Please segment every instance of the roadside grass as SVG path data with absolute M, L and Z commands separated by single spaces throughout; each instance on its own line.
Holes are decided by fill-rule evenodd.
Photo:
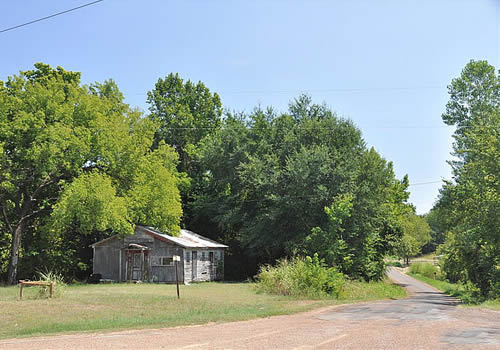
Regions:
M 446 281 L 438 280 L 421 275 L 422 274 L 409 273 L 409 275 L 421 281 L 433 286 L 438 289 L 445 293 L 455 297 L 461 299 L 465 297 L 467 292 L 464 286 L 460 284 L 451 283 Z M 488 300 L 479 304 L 462 304 L 462 306 L 467 307 L 477 307 L 490 309 L 495 310 L 500 310 L 500 300 Z
M 204 283 L 187 286 L 180 285 L 181 299 L 177 300 L 175 285 L 145 284 L 129 284 L 71 285 L 66 287 L 64 297 L 40 300 L 38 287 L 25 288 L 24 299 L 19 301 L 19 287 L 0 287 L 0 339 L 62 333 L 128 329 L 133 328 L 164 327 L 234 321 L 307 311 L 319 307 L 331 305 L 381 299 L 405 297 L 406 293 L 401 287 L 383 282 L 348 282 L 338 299 L 328 298 L 313 300 L 302 298 L 278 296 L 255 292 L 253 283 Z
M 423 254 L 419 256 L 415 257 L 414 258 L 414 259 L 431 260 L 435 259 L 436 257 L 436 252 L 430 252 L 432 253 Z
M 387 280 L 383 281 L 362 282 L 358 281 L 348 281 L 344 286 L 343 290 L 340 294 L 338 301 L 343 302 L 350 302 L 365 301 L 381 299 L 399 299 L 407 296 L 405 289 Z

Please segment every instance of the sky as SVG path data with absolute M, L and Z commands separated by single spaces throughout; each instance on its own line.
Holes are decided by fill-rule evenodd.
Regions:
M 129 104 L 147 112 L 146 94 L 160 77 L 176 71 L 185 79 L 203 82 L 211 91 L 218 92 L 225 108 L 234 111 L 250 111 L 257 106 L 273 106 L 277 111 L 286 112 L 289 102 L 302 93 L 308 93 L 316 103 L 325 103 L 341 117 L 352 119 L 361 130 L 368 146 L 373 147 L 387 160 L 392 161 L 398 179 L 408 174 L 410 181 L 411 200 L 420 215 L 428 212 L 436 200 L 442 179 L 451 179 L 451 170 L 446 161 L 451 158 L 453 128 L 443 124 L 441 117 L 448 99 L 447 87 L 471 59 L 485 60 L 500 69 L 500 0 L 393 0 L 298 1 L 290 0 L 245 1 L 189 0 L 106 0 L 84 8 L 0 34 L 0 80 L 29 69 L 38 61 L 81 72 L 84 84 L 114 78 Z M 0 30 L 85 4 L 92 0 L 0 1 Z

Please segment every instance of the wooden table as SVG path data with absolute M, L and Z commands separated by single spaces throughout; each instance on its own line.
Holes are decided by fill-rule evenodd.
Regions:
M 50 297 L 52 298 L 55 284 L 57 283 L 55 282 L 54 282 L 34 281 L 19 280 L 20 286 L 20 299 L 24 298 L 23 297 L 23 290 L 25 285 L 30 286 L 36 285 L 37 286 L 49 286 L 50 293 Z

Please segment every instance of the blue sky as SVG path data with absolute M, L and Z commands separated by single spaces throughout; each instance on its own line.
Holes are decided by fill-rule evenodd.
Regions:
M 157 79 L 176 71 L 184 78 L 203 82 L 212 90 L 220 93 L 225 108 L 250 111 L 257 105 L 272 105 L 279 111 L 285 111 L 289 101 L 301 93 L 309 93 L 315 102 L 328 104 L 339 116 L 351 118 L 361 129 L 368 145 L 373 146 L 387 159 L 393 162 L 398 178 L 408 173 L 411 183 L 430 182 L 450 178 L 451 173 L 446 161 L 450 156 L 453 130 L 443 124 L 440 117 L 448 98 L 446 87 L 470 59 L 484 59 L 500 69 L 499 26 L 500 0 L 338 1 L 215 1 L 107 0 L 92 6 L 28 26 L 0 34 L 0 80 L 31 67 L 37 61 L 81 72 L 84 83 L 114 78 L 129 103 L 146 110 L 146 92 L 152 88 Z M 0 30 L 12 26 L 84 4 L 91 0 L 42 1 L 0 1 Z M 411 199 L 420 214 L 427 212 L 435 201 L 440 183 L 411 186 Z

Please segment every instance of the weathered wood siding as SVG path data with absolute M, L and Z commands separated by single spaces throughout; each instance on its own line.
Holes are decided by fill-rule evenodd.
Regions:
M 185 251 L 184 262 L 184 274 L 186 282 L 197 282 L 219 280 L 223 280 L 224 274 L 223 263 L 224 265 L 224 250 L 222 249 L 209 250 L 203 249 L 188 249 Z M 193 264 L 193 252 L 197 252 L 196 256 L 197 260 L 195 264 Z M 196 265 L 196 272 L 194 280 L 193 278 L 193 271 L 192 269 L 193 265 Z M 210 260 L 210 253 L 214 254 L 213 264 Z
M 179 282 L 184 282 L 184 250 L 182 247 L 176 246 L 172 244 L 155 239 L 151 253 L 151 258 L 156 257 L 172 257 L 175 255 L 180 255 L 180 261 L 178 264 Z M 152 282 L 176 282 L 175 269 L 175 264 L 172 266 L 152 266 Z
M 131 243 L 142 245 L 152 249 L 154 246 L 155 239 L 144 231 L 142 227 L 137 227 L 133 235 L 127 236 L 124 237 L 121 242 L 122 246 L 121 257 L 121 281 L 127 281 L 127 272 L 126 253 L 125 251 Z M 149 271 L 151 271 L 151 267 L 149 261 L 148 263 Z M 147 281 L 151 281 L 151 272 L 150 277 Z M 148 252 L 151 256 L 152 251 Z
M 172 257 L 176 255 L 180 256 L 180 261 L 178 264 L 179 282 L 196 282 L 218 280 L 222 280 L 224 276 L 224 249 L 187 249 L 169 242 L 153 237 L 146 233 L 144 229 L 138 227 L 133 235 L 122 238 L 118 236 L 95 246 L 94 250 L 93 273 L 97 273 L 101 274 L 103 279 L 109 279 L 119 281 L 127 281 L 127 264 L 126 251 L 131 243 L 142 245 L 149 248 L 147 261 L 145 266 L 149 272 L 147 278 L 149 282 L 162 282 L 171 283 L 176 281 L 175 272 L 175 264 L 171 266 L 156 266 L 152 263 L 156 261 L 161 257 Z M 196 266 L 196 276 L 193 280 L 193 266 Z M 196 252 L 196 261 L 193 265 L 193 252 Z M 213 253 L 213 264 L 210 260 L 210 253 Z
M 103 279 L 119 280 L 120 269 L 121 239 L 113 239 L 105 243 L 107 245 L 97 246 L 94 248 L 93 267 L 93 273 L 96 274 L 98 273 L 101 274 Z

